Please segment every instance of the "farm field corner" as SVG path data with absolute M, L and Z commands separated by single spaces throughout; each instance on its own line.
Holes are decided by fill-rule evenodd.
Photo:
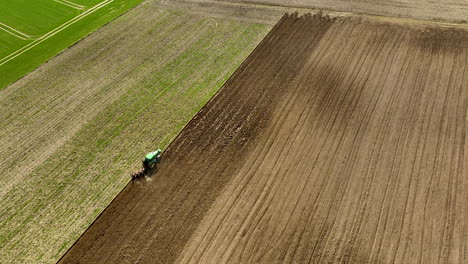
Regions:
M 0 263 L 55 263 L 129 181 L 129 173 L 141 166 L 141 156 L 151 149 L 158 147 L 165 148 L 186 124 L 223 84 L 269 30 L 271 26 L 228 20 L 208 18 L 176 11 L 158 9 L 155 5 L 144 3 L 101 28 L 18 81 L 0 91 L 0 223 Z
M 163 263 L 467 263 L 468 236 L 468 122 L 468 30 L 434 26 L 388 23 L 369 18 L 308 16 L 286 15 L 272 30 L 217 94 L 190 122 L 166 151 L 158 171 L 151 180 L 128 185 L 58 263 L 153 263 L 157 260 Z
M 75 8 L 66 1 L 60 0 L 55 1 L 49 0 L 13 0 L 0 2 L 0 90 L 24 76 L 92 32 L 144 1 L 142 0 L 85 0 L 71 1 L 79 8 Z

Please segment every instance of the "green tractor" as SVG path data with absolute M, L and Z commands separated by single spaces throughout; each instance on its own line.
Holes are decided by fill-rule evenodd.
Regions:
M 142 164 L 143 168 L 138 171 L 131 174 L 132 180 L 134 180 L 142 177 L 149 173 L 150 171 L 154 169 L 161 160 L 161 158 L 162 150 L 158 149 L 155 151 L 151 152 L 146 155 L 142 162 Z

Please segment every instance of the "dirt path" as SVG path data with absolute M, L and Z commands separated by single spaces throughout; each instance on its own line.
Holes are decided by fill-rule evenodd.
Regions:
M 367 0 L 187 0 L 194 2 L 209 2 L 232 3 L 242 3 L 252 5 L 259 5 L 283 7 L 296 8 L 303 8 L 322 9 L 331 11 L 348 12 L 363 14 L 375 15 L 391 17 L 398 17 L 433 21 L 446 21 L 466 24 L 468 17 L 468 5 L 466 1 L 454 0 L 441 0 L 437 1 L 429 0 L 375 0 L 371 1 Z
M 467 84 L 468 32 L 460 30 L 398 25 L 353 18 L 300 17 L 285 16 L 220 91 L 189 124 L 165 153 L 163 163 L 151 180 L 129 184 L 64 257 L 60 263 L 170 263 L 464 263 L 468 260 L 468 181 L 467 140 L 468 88 Z

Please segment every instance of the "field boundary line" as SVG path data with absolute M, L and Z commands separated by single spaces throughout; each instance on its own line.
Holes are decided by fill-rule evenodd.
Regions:
M 77 4 L 66 0 L 51 0 L 61 4 L 71 7 L 71 8 L 83 10 L 87 8 L 86 7 L 82 5 Z
M 107 0 L 102 2 L 87 10 L 81 14 L 68 21 L 56 28 L 37 39 L 25 46 L 12 53 L 4 58 L 0 59 L 0 66 L 1 66 L 31 49 L 44 41 L 57 34 L 68 27 L 89 15 L 100 9 L 105 6 L 114 1 L 115 0 Z
M 1 22 L 0 23 L 0 29 L 1 29 L 6 32 L 14 36 L 23 40 L 29 40 L 33 39 L 33 37 L 18 30 Z

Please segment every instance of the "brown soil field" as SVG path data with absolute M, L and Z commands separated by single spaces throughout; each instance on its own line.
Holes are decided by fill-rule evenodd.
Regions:
M 191 121 L 165 152 L 158 171 L 147 180 L 130 182 L 58 263 L 466 263 L 468 259 L 468 119 L 468 80 L 468 31 L 456 29 L 390 24 L 368 19 L 344 18 L 332 19 L 320 15 L 310 16 L 285 15 L 216 95 Z

